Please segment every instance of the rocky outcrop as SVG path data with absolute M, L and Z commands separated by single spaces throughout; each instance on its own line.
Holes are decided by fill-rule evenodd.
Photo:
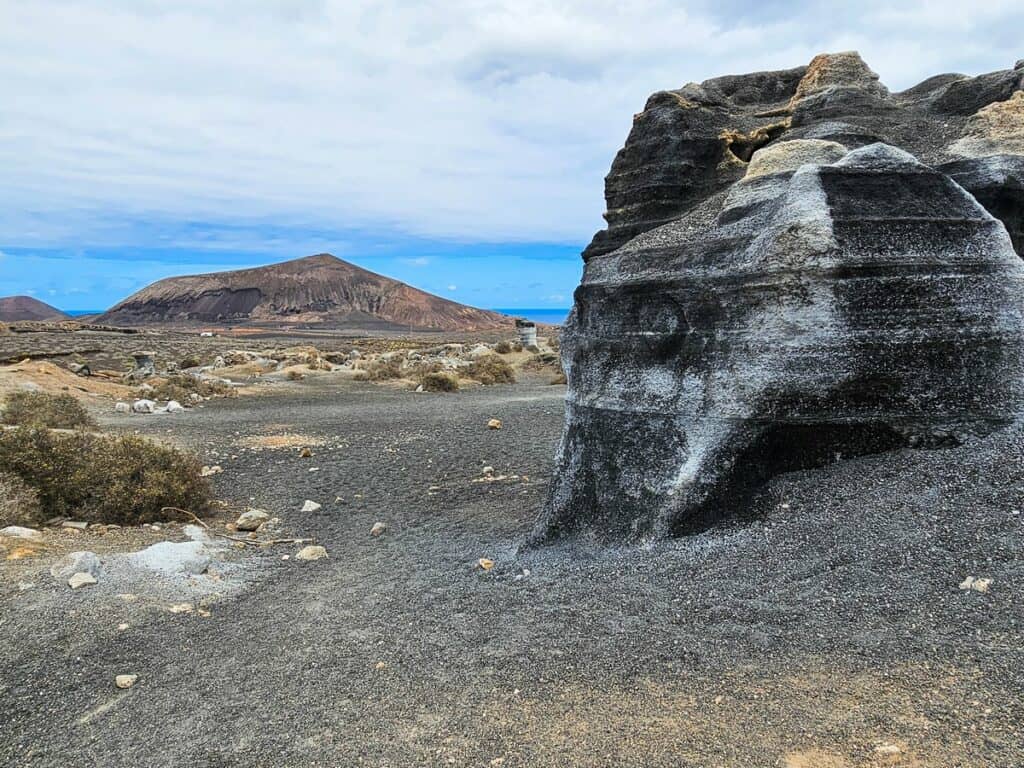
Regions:
M 568 381 L 567 420 L 548 503 L 533 533 L 534 542 L 569 534 L 635 541 L 691 532 L 740 514 L 762 483 L 774 474 L 901 447 L 950 446 L 1014 423 L 1024 410 L 1024 265 L 1017 253 L 1021 220 L 1020 159 L 1013 130 L 1003 130 L 1018 97 L 999 89 L 1024 72 L 1013 71 L 975 78 L 941 76 L 900 94 L 890 94 L 855 53 L 818 57 L 806 68 L 714 81 L 651 97 L 608 176 L 609 227 L 585 251 L 585 273 L 561 344 Z M 671 166 L 678 170 L 672 205 L 652 214 L 645 173 L 661 181 Z M 978 104 L 976 116 L 960 110 L 980 92 L 1003 94 L 1009 104 Z M 964 138 L 983 138 L 965 159 Z
M 509 326 L 511 318 L 453 302 L 363 269 L 326 253 L 264 267 L 163 279 L 134 294 L 104 313 L 97 322 L 125 326 L 165 323 L 203 323 L 257 324 L 374 329 L 471 330 Z
M 37 321 L 60 321 L 69 320 L 70 316 L 59 310 L 39 300 L 29 296 L 11 296 L 0 298 L 0 322 Z

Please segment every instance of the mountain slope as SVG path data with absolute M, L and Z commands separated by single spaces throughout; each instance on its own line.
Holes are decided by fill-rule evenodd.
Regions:
M 21 296 L 0 297 L 0 322 L 66 320 L 71 318 L 58 309 L 30 296 Z
M 116 305 L 98 318 L 98 322 L 116 325 L 140 325 L 162 323 L 290 324 L 329 327 L 464 330 L 499 327 L 510 323 L 507 317 L 450 301 L 348 263 L 330 254 L 320 254 L 264 267 L 163 279 L 139 291 Z

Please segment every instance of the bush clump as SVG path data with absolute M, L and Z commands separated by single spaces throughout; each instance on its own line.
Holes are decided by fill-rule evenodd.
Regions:
M 499 354 L 508 354 L 512 352 L 513 348 L 511 343 L 507 341 L 502 341 L 495 344 L 494 351 Z
M 20 427 L 0 433 L 0 472 L 14 475 L 37 495 L 43 513 L 48 517 L 63 516 L 90 522 L 127 525 L 181 517 L 162 509 L 166 507 L 178 507 L 197 513 L 206 510 L 211 499 L 209 483 L 200 476 L 201 465 L 193 455 L 131 435 L 114 436 L 85 432 L 60 433 L 33 427 Z
M 514 383 L 516 379 L 514 370 L 508 362 L 496 355 L 486 355 L 476 360 L 464 370 L 467 377 L 475 380 L 485 385 L 504 383 Z
M 196 355 L 188 355 L 179 362 L 179 368 L 184 369 L 197 368 L 202 365 L 201 359 Z
M 227 383 L 213 379 L 204 379 L 186 374 L 171 374 L 152 384 L 153 389 L 147 393 L 147 397 L 156 400 L 175 400 L 179 402 L 187 402 L 193 393 L 204 398 L 232 396 L 236 394 L 235 390 Z
M 52 394 L 41 392 L 20 391 L 8 394 L 0 419 L 7 424 L 63 429 L 70 429 L 94 427 L 96 423 L 79 401 L 69 394 Z
M 448 371 L 434 371 L 424 374 L 420 379 L 420 383 L 426 391 L 435 392 L 454 392 L 459 390 L 459 380 L 457 375 Z
M 0 528 L 13 525 L 33 527 L 43 522 L 44 517 L 37 493 L 17 476 L 9 473 L 0 472 Z
M 392 358 L 385 360 L 376 360 L 366 365 L 361 371 L 357 372 L 354 378 L 360 381 L 382 381 L 403 378 L 404 373 L 401 366 L 401 360 Z

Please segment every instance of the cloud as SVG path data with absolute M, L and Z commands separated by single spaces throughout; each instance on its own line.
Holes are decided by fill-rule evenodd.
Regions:
M 413 258 L 405 258 L 401 259 L 402 263 L 412 266 L 421 267 L 430 265 L 430 260 L 426 257 L 415 257 Z
M 447 287 L 447 291 L 453 292 L 457 290 L 457 286 L 453 284 L 449 284 Z
M 900 89 L 941 70 L 976 72 L 1011 66 L 1017 57 L 1024 7 L 1018 2 L 883 2 L 837 3 L 721 0 L 614 2 L 610 0 L 435 0 L 379 3 L 368 0 L 258 0 L 240 5 L 184 0 L 169 4 L 152 0 L 34 0 L 30 3 L 6 3 L 0 13 L 0 229 L 6 246 L 180 243 L 199 249 L 298 250 L 310 240 L 343 241 L 350 230 L 456 241 L 583 243 L 601 226 L 603 176 L 649 92 L 725 73 L 794 66 L 820 51 L 857 47 L 890 87 Z M 226 226 L 223 238 L 203 239 L 201 231 L 183 232 L 181 224 L 200 221 Z

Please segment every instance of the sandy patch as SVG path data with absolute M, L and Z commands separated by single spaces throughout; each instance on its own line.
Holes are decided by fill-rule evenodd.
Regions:
M 249 448 L 281 449 L 323 445 L 325 441 L 321 438 L 297 433 L 284 433 L 282 434 L 260 435 L 249 436 L 238 441 L 238 445 Z
M 136 390 L 119 382 L 98 376 L 84 377 L 76 375 L 64 368 L 46 361 L 31 361 L 9 365 L 0 366 L 0 395 L 5 395 L 9 392 L 30 389 L 56 394 L 65 392 L 83 400 L 98 399 L 133 399 Z

